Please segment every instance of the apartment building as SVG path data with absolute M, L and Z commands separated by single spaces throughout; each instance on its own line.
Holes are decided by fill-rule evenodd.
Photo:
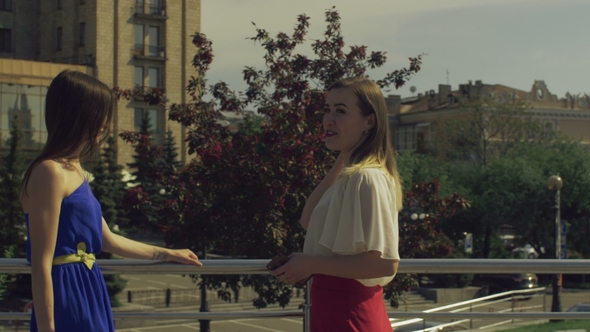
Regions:
M 7 137 L 11 119 L 19 113 L 21 129 L 34 137 L 26 147 L 31 156 L 41 147 L 46 136 L 42 114 L 44 96 L 51 79 L 60 71 L 67 68 L 85 72 L 96 77 L 111 87 L 132 88 L 136 86 L 163 89 L 169 102 L 182 103 L 188 100 L 185 91 L 188 76 L 193 74 L 191 62 L 195 49 L 190 36 L 200 29 L 201 0 L 0 0 L 0 127 L 2 138 Z M 182 161 L 186 160 L 185 133 L 181 125 L 167 120 L 166 109 L 161 106 L 148 106 L 141 100 L 121 101 L 117 104 L 111 131 L 116 135 L 125 131 L 137 130 L 144 114 L 149 116 L 155 143 L 162 143 L 167 130 L 171 130 L 176 139 Z M 132 161 L 132 147 L 118 139 L 118 164 L 125 165 Z
M 574 95 L 567 93 L 565 97 L 560 98 L 552 94 L 543 80 L 534 80 L 530 91 L 519 90 L 500 84 L 485 84 L 481 81 L 469 82 L 465 84 L 460 84 L 456 90 L 452 90 L 451 85 L 439 84 L 438 91 L 432 90 L 419 93 L 415 96 L 403 99 L 398 96 L 391 95 L 386 98 L 391 124 L 394 134 L 394 143 L 397 151 L 427 151 L 430 147 L 435 146 L 437 126 L 446 119 L 456 119 L 461 117 L 465 110 L 460 107 L 459 98 L 471 99 L 478 98 L 492 98 L 499 103 L 516 100 L 524 101 L 528 107 L 526 111 L 530 113 L 533 119 L 542 123 L 547 130 L 554 130 L 562 133 L 584 144 L 590 144 L 590 97 L 587 93 Z

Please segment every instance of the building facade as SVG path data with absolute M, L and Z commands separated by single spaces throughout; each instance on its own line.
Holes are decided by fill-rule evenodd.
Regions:
M 0 93 L 7 91 L 6 101 L 0 101 L 2 118 L 0 124 L 4 136 L 5 120 L 17 105 L 25 114 L 27 108 L 31 108 L 32 118 L 37 121 L 33 127 L 39 131 L 37 147 L 44 143 L 42 114 L 44 93 L 53 77 L 62 70 L 67 68 L 85 72 L 98 78 L 109 86 L 129 89 L 139 86 L 164 90 L 168 100 L 173 103 L 183 103 L 187 101 L 185 90 L 188 78 L 192 73 L 191 61 L 195 51 L 190 36 L 200 29 L 201 0 L 0 0 L 0 84 Z M 148 106 L 141 100 L 122 100 L 117 103 L 111 131 L 116 135 L 122 132 L 138 130 L 143 114 L 149 115 L 154 142 L 163 143 L 166 131 L 171 130 L 176 140 L 182 162 L 186 160 L 186 148 L 184 144 L 184 130 L 179 123 L 168 120 L 164 106 Z M 133 147 L 117 139 L 118 163 L 124 166 L 132 161 Z M 27 70 L 11 70 L 13 66 L 31 68 Z M 28 130 L 29 123 L 21 123 L 21 129 Z
M 524 91 L 497 84 L 491 85 L 478 81 L 459 85 L 458 90 L 452 90 L 450 85 L 439 84 L 438 91 L 432 90 L 420 93 L 416 96 L 402 99 L 398 96 L 391 95 L 386 98 L 390 117 L 390 123 L 394 133 L 394 144 L 398 152 L 413 151 L 423 152 L 436 145 L 437 128 L 444 120 L 461 118 L 463 111 L 459 103 L 460 98 L 474 99 L 481 98 L 491 98 L 500 103 L 512 101 L 523 101 L 527 106 L 526 112 L 530 114 L 534 120 L 539 121 L 548 130 L 554 130 L 564 134 L 584 144 L 590 144 L 590 96 L 586 94 L 572 95 L 568 93 L 563 98 L 559 98 L 550 92 L 543 80 L 535 80 L 530 91 Z

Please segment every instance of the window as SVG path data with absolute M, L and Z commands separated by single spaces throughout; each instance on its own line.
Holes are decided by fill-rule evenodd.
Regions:
M 11 36 L 11 30 L 9 29 L 0 29 L 0 52 L 11 52 L 12 39 Z
M 62 0 L 57 0 L 57 9 L 62 9 Z
M 148 73 L 148 79 L 149 82 L 147 87 L 154 88 L 160 87 L 159 80 L 159 68 L 149 68 Z
M 4 137 L 8 137 L 15 118 L 19 120 L 19 128 L 23 134 L 22 147 L 27 150 L 38 150 L 44 145 L 40 142 L 45 142 L 47 135 L 45 128 L 43 111 L 46 89 L 39 86 L 0 83 L 0 134 Z M 30 162 L 30 157 L 26 156 L 26 163 Z
M 144 0 L 136 0 L 135 6 L 136 10 L 136 13 L 143 14 L 145 13 L 145 9 Z
M 417 143 L 416 130 L 415 126 L 405 126 L 399 127 L 395 130 L 395 146 L 396 150 L 401 152 L 404 151 L 416 151 L 417 147 Z
M 152 109 L 134 108 L 134 123 L 136 131 L 140 131 L 143 119 L 143 116 L 147 118 L 149 126 L 149 131 L 152 133 L 156 133 L 160 132 L 159 123 L 160 125 L 159 118 L 158 109 Z
M 160 1 L 158 0 L 150 0 L 149 6 L 150 8 L 150 14 L 155 15 L 160 15 L 162 7 L 161 9 Z
M 86 23 L 82 22 L 80 23 L 79 24 L 79 46 L 84 46 L 85 44 L 85 24 Z
M 57 50 L 60 51 L 62 50 L 62 27 L 58 27 L 57 30 L 56 42 Z
M 152 56 L 158 56 L 159 52 L 159 27 L 154 26 L 150 26 L 149 29 L 149 55 Z
M 136 55 L 143 55 L 144 49 L 144 26 L 142 25 L 136 24 L 135 27 L 135 40 L 134 38 L 135 45 Z
M 140 86 L 144 86 L 144 68 L 142 67 L 136 66 L 134 72 L 134 84 Z
M 0 0 L 0 11 L 11 11 L 12 9 L 12 0 Z

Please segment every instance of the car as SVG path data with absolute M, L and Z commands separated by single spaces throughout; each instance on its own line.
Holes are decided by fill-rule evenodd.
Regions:
M 529 244 L 525 244 L 524 246 L 515 248 L 512 251 L 513 256 L 516 258 L 532 259 L 536 259 L 539 258 L 539 254 L 537 252 L 534 247 L 533 247 Z
M 568 309 L 567 312 L 590 312 L 590 303 L 585 302 L 587 303 L 578 303 Z
M 519 274 L 479 274 L 475 276 L 472 282 L 473 287 L 474 286 L 482 287 L 488 291 L 481 295 L 493 294 L 513 290 L 530 289 L 538 287 L 538 277 L 532 273 L 523 273 Z

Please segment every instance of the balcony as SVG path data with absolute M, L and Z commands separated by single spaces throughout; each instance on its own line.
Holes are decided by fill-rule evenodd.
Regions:
M 135 44 L 134 48 L 132 49 L 132 53 L 135 59 L 148 59 L 165 61 L 166 59 L 165 46 L 156 46 L 140 44 Z M 147 47 L 147 52 L 145 51 Z
M 137 2 L 133 8 L 134 16 L 138 18 L 150 19 L 161 20 L 167 20 L 168 18 L 166 15 L 166 10 L 165 6 L 161 5 L 157 5 L 151 4 L 147 5 L 142 2 Z

